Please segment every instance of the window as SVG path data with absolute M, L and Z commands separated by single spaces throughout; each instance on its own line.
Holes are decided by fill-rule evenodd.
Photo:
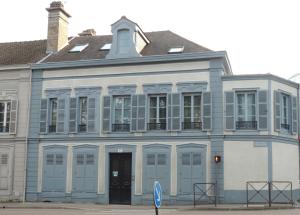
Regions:
M 3 101 L 1 102 L 0 103 L 0 133 L 2 133 L 9 132 L 10 116 L 11 106 L 11 102 L 9 101 Z
M 87 130 L 87 104 L 88 100 L 87 97 L 79 97 L 79 128 L 78 126 L 79 132 L 86 132 Z
M 94 163 L 94 155 L 92 154 L 87 154 L 86 157 L 86 164 L 89 165 L 93 165 Z
M 182 165 L 190 165 L 190 153 L 183 153 L 182 156 Z
M 129 96 L 117 96 L 115 97 L 114 98 L 114 118 L 113 131 L 129 131 L 130 129 L 130 123 L 131 101 Z
M 110 50 L 111 48 L 111 43 L 106 43 L 108 44 L 104 44 L 100 49 L 102 51 Z
M 83 165 L 84 163 L 84 154 L 77 154 L 76 158 L 77 164 L 78 165 Z
M 89 44 L 79 44 L 81 45 L 76 45 L 68 52 L 80 52 L 84 50 L 88 45 Z
M 56 132 L 57 115 L 57 98 L 51 98 L 50 101 L 50 117 L 49 128 L 49 132 Z
M 53 165 L 54 163 L 54 154 L 47 154 L 46 159 L 47 166 L 48 165 Z
M 155 165 L 155 154 L 147 154 L 147 165 Z
M 127 29 L 122 29 L 118 31 L 117 36 L 117 45 L 118 49 L 117 49 L 119 54 L 125 54 L 129 52 L 130 37 L 129 30 Z
M 193 153 L 193 165 L 201 165 L 201 154 L 199 153 Z
M 168 52 L 169 54 L 182 53 L 184 50 L 184 46 L 180 46 L 182 47 L 176 47 L 170 48 Z
M 183 125 L 183 129 L 201 129 L 201 95 L 199 94 L 196 94 L 192 95 L 185 95 L 183 96 L 184 102 L 183 101 L 184 109 L 184 114 Z
M 157 164 L 160 165 L 166 165 L 166 154 L 158 154 L 157 157 Z
M 236 128 L 239 129 L 256 129 L 257 127 L 256 114 L 256 92 L 239 92 L 236 94 L 237 100 L 237 117 Z
M 62 165 L 63 163 L 63 155 L 61 154 L 56 154 L 56 165 Z
M 162 95 L 159 95 L 155 96 L 150 96 L 150 101 L 149 120 L 148 129 L 151 130 L 162 130 L 166 129 L 166 96 Z
M 288 130 L 289 130 L 289 96 L 285 94 L 282 94 L 281 99 L 281 128 Z

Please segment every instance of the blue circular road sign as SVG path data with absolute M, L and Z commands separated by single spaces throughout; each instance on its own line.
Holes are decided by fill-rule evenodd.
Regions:
M 153 188 L 154 196 L 154 201 L 156 208 L 159 208 L 161 206 L 162 202 L 162 192 L 160 183 L 157 181 L 155 181 L 154 184 Z

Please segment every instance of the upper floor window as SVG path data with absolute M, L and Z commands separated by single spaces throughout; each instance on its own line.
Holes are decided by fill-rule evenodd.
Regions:
M 114 122 L 112 127 L 113 131 L 129 131 L 130 129 L 130 120 L 131 104 L 131 100 L 129 96 L 117 96 L 113 98 L 114 112 Z
M 285 94 L 282 94 L 281 99 L 281 128 L 289 130 L 289 96 Z
M 9 132 L 10 116 L 11 106 L 11 102 L 9 101 L 3 101 L 1 102 L 0 103 L 0 133 L 2 133 Z
M 122 29 L 118 31 L 117 36 L 117 49 L 119 54 L 125 54 L 129 52 L 129 48 L 130 34 L 128 29 Z
M 79 97 L 79 124 L 78 128 L 79 132 L 86 132 L 87 130 L 87 116 L 88 118 L 87 113 L 88 115 L 87 110 L 87 106 L 88 98 L 86 97 Z
M 236 128 L 239 129 L 256 129 L 257 127 L 256 114 L 256 92 L 239 92 L 236 94 L 237 102 L 237 117 Z
M 183 129 L 201 129 L 202 125 L 201 124 L 201 95 L 199 94 L 187 94 L 183 96 L 183 105 L 184 105 L 183 109 L 184 113 L 183 124 Z
M 57 98 L 51 98 L 50 101 L 50 117 L 49 128 L 49 132 L 56 132 L 57 116 L 57 104 L 58 106 Z
M 149 101 L 150 101 L 149 114 L 149 118 L 148 129 L 151 130 L 165 130 L 166 128 L 166 114 L 167 110 L 166 108 L 167 100 L 165 95 L 152 95 L 154 96 L 150 96 Z

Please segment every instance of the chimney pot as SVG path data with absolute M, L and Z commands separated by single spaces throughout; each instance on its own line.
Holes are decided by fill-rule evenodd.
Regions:
M 93 29 L 87 29 L 78 34 L 80 36 L 95 36 L 96 35 L 96 31 Z

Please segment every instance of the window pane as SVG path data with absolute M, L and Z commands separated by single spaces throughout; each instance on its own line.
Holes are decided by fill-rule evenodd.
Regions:
M 190 153 L 183 153 L 182 156 L 182 165 L 190 165 Z
M 4 113 L 0 113 L 0 122 L 3 122 L 4 120 Z
M 63 163 L 63 155 L 61 154 L 56 154 L 56 165 L 62 165 Z
M 166 154 L 158 154 L 157 159 L 157 164 L 160 165 L 166 165 Z
M 131 104 L 130 103 L 131 101 L 129 97 L 125 97 L 124 100 L 124 108 L 126 109 L 130 109 Z
M 150 108 L 150 118 L 155 118 L 158 116 L 156 115 L 157 109 L 156 108 Z
M 160 108 L 159 111 L 159 118 L 166 118 L 166 108 Z
M 80 124 L 82 125 L 86 125 L 87 123 L 87 97 L 81 97 L 79 98 L 80 106 Z
M 248 106 L 249 105 L 255 104 L 255 94 L 251 93 L 252 94 L 248 94 L 248 99 L 247 97 L 248 102 Z
M 125 123 L 129 123 L 130 119 L 130 108 L 129 110 L 127 109 L 125 110 L 124 111 L 124 120 L 123 118 L 124 122 Z
M 11 103 L 9 102 L 7 102 L 7 112 L 10 112 L 11 108 Z
M 50 99 L 51 115 L 51 120 L 50 124 L 52 125 L 56 125 L 57 113 L 57 100 L 56 98 L 54 99 Z
M 201 154 L 199 153 L 193 153 L 193 165 L 201 165 Z
M 200 119 L 201 115 L 201 108 L 199 107 L 195 107 L 194 110 L 194 119 Z
M 147 154 L 147 165 L 155 165 L 155 154 Z
M 122 108 L 122 104 L 123 102 L 122 97 L 116 97 L 114 98 L 114 102 L 115 106 L 114 104 L 115 109 L 121 109 Z
M 238 94 L 237 96 L 238 104 L 241 105 L 243 104 L 244 106 L 244 103 L 245 99 L 244 94 Z
M 0 103 L 0 112 L 4 112 L 5 103 Z
M 191 108 L 189 107 L 184 107 L 184 117 L 191 117 Z
M 187 122 L 185 123 L 190 122 L 191 122 L 191 118 L 184 118 L 184 122 Z
M 201 97 L 199 94 L 198 96 L 194 96 L 194 106 L 201 106 Z
M 89 165 L 93 165 L 94 163 L 94 155 L 92 154 L 87 154 L 86 160 L 86 164 Z
M 184 96 L 184 106 L 191 106 L 191 96 Z
M 53 165 L 54 161 L 54 154 L 47 154 L 46 161 L 47 165 Z
M 84 163 L 84 154 L 77 154 L 76 159 L 77 165 L 83 165 Z
M 156 104 L 156 102 L 157 98 L 155 97 L 150 97 L 150 107 L 156 107 L 157 102 Z
M 121 124 L 122 122 L 122 110 L 118 109 L 116 110 L 115 111 L 115 123 L 117 123 Z
M 166 123 L 166 119 L 164 118 L 160 118 L 159 121 L 159 123 L 161 123 L 165 124 Z
M 159 107 L 166 107 L 166 97 L 160 97 L 159 100 Z

